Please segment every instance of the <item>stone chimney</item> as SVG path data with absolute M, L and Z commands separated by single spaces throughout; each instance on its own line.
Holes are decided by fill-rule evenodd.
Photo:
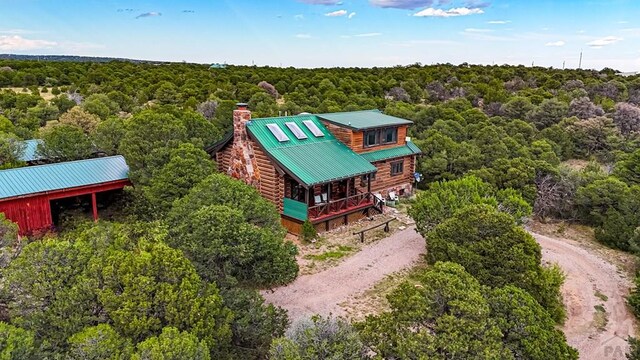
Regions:
M 247 104 L 243 103 L 237 103 L 237 109 L 233 111 L 233 140 L 231 165 L 228 170 L 228 175 L 237 179 L 241 180 L 250 185 L 255 187 L 260 191 L 260 175 L 252 143 L 247 134 L 247 126 L 251 121 L 251 113 L 248 109 Z

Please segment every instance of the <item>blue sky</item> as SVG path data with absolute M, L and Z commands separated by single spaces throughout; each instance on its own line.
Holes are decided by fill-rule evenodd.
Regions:
M 436 63 L 517 64 L 562 67 L 577 68 L 580 51 L 584 53 L 583 68 L 610 67 L 625 71 L 640 71 L 640 0 L 553 1 L 505 0 L 230 0 L 182 1 L 88 0 L 0 0 L 0 53 L 41 54 L 66 54 L 177 61 L 307 67 L 356 66 L 390 66 L 417 63 L 429 64 Z

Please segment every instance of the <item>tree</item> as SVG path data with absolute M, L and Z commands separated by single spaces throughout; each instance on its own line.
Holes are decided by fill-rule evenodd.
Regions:
M 636 251 L 640 250 L 640 222 L 637 218 L 636 214 L 623 214 L 613 208 L 609 208 L 604 215 L 604 220 L 602 225 L 595 229 L 595 238 L 600 242 L 610 247 L 626 251 Z
M 541 249 L 532 236 L 516 224 L 513 218 L 507 214 L 501 213 L 491 206 L 485 205 L 470 205 L 459 210 L 452 216 L 425 234 L 429 251 L 427 255 L 428 262 L 432 264 L 441 261 L 450 261 L 460 264 L 482 284 L 493 287 L 502 287 L 508 285 L 515 285 L 529 292 L 559 322 L 563 317 L 563 307 L 559 290 L 560 286 L 555 275 L 547 272 L 555 270 L 543 269 L 540 264 L 541 258 Z
M 317 238 L 317 232 L 315 228 L 312 223 L 308 220 L 304 220 L 306 221 L 302 224 L 302 230 L 300 235 L 303 241 L 307 242 L 311 242 L 313 240 Z
M 261 228 L 245 222 L 245 214 L 227 205 L 209 205 L 201 208 L 172 222 L 168 243 L 181 250 L 192 260 L 202 278 L 220 283 L 226 283 L 229 277 L 237 280 L 242 284 L 269 286 L 287 283 L 295 279 L 298 269 L 295 259 L 296 247 L 289 242 L 284 242 L 281 233 Z
M 153 173 L 148 187 L 144 187 L 142 191 L 144 192 L 149 202 L 154 205 L 155 211 L 159 214 L 163 214 L 169 211 L 174 200 L 178 199 L 187 194 L 193 187 L 215 171 L 215 165 L 210 159 L 209 155 L 200 148 L 196 148 L 192 143 L 183 143 L 178 148 L 171 151 L 169 162 L 164 165 Z
M 8 306 L 12 323 L 34 332 L 49 352 L 58 353 L 66 351 L 71 344 L 67 340 L 75 334 L 85 331 L 83 335 L 76 335 L 78 347 L 90 335 L 94 338 L 100 334 L 86 327 L 109 323 L 117 333 L 135 343 L 160 334 L 163 328 L 169 326 L 188 331 L 206 343 L 213 354 L 220 355 L 225 353 L 231 338 L 231 313 L 223 304 L 216 286 L 202 281 L 189 261 L 180 250 L 172 249 L 163 242 L 166 232 L 156 224 L 135 224 L 120 225 L 103 223 L 92 227 L 86 226 L 67 234 L 67 239 L 53 239 L 30 243 L 5 271 L 7 285 L 11 290 Z M 103 345 L 113 344 L 113 337 L 108 336 L 109 340 Z
M 230 207 L 241 212 L 243 219 L 248 223 L 280 233 L 283 232 L 278 213 L 273 204 L 264 199 L 256 189 L 238 180 L 233 179 L 223 174 L 215 174 L 210 176 L 196 186 L 184 197 L 176 202 L 168 217 L 169 227 L 174 227 L 202 207 L 213 205 L 222 205 Z
M 501 111 L 504 115 L 510 119 L 518 119 L 522 120 L 526 119 L 527 114 L 534 109 L 534 106 L 528 98 L 522 97 L 514 97 L 502 106 Z
M 73 360 L 112 360 L 129 359 L 133 351 L 132 345 L 130 340 L 121 336 L 109 324 L 99 324 L 99 325 L 85 328 L 80 332 L 70 337 L 68 341 L 69 343 L 68 359 Z
M 31 332 L 11 325 L 4 322 L 0 322 L 0 358 L 4 360 L 22 360 L 37 359 L 39 358 L 34 338 L 34 334 Z
M 270 359 L 279 360 L 316 360 L 325 359 L 329 360 L 350 359 L 368 359 L 365 348 L 358 334 L 345 319 L 315 316 L 310 319 L 295 324 L 286 338 L 275 339 L 270 349 Z
M 233 312 L 231 358 L 246 359 L 264 359 L 268 354 L 272 340 L 283 336 L 289 324 L 289 320 L 287 316 L 287 311 L 271 304 L 266 304 L 263 297 L 255 290 L 243 289 L 236 285 L 221 289 L 225 306 Z
M 150 111 L 142 111 L 126 121 L 127 132 L 120 142 L 119 150 L 125 157 L 130 168 L 130 177 L 134 183 L 143 185 L 148 184 L 154 170 L 168 162 L 171 149 L 177 148 L 180 144 L 187 141 L 187 129 L 181 121 L 171 114 L 162 114 Z
M 629 103 L 619 103 L 615 105 L 615 111 L 613 117 L 614 122 L 618 127 L 623 135 L 628 135 L 632 133 L 636 133 L 640 131 L 640 107 Z
M 25 143 L 12 134 L 0 132 L 0 169 L 6 169 L 24 166 L 24 163 L 21 159 L 26 147 Z
M 411 97 L 405 89 L 401 87 L 393 87 L 387 92 L 387 96 L 393 99 L 394 101 L 409 102 L 411 101 Z
M 555 99 L 545 99 L 538 107 L 530 112 L 528 116 L 529 120 L 535 124 L 538 129 L 542 129 L 558 123 L 567 115 L 568 107 L 565 103 Z
M 583 157 L 587 157 L 598 154 L 605 154 L 614 149 L 620 141 L 619 132 L 611 119 L 604 117 L 596 117 L 585 120 L 575 122 L 570 125 L 568 129 L 572 136 L 576 145 L 575 148 L 577 154 Z
M 159 86 L 155 92 L 155 99 L 161 104 L 177 104 L 179 100 L 179 96 L 177 87 L 173 83 L 166 81 L 162 81 Z
M 208 347 L 206 342 L 193 335 L 186 331 L 180 332 L 177 328 L 171 327 L 166 327 L 158 337 L 151 337 L 137 345 L 137 352 L 133 355 L 132 360 L 176 360 L 180 359 L 207 360 L 211 359 Z
M 60 116 L 59 121 L 62 124 L 66 124 L 76 126 L 80 128 L 87 134 L 93 133 L 100 122 L 100 118 L 97 116 L 84 110 L 81 107 L 77 106 L 72 108 L 68 111 Z
M 260 81 L 262 82 L 258 83 L 258 87 L 262 88 L 265 91 L 271 96 L 275 99 L 277 99 L 279 96 L 278 92 L 275 87 L 271 84 L 265 81 Z
M 578 359 L 578 352 L 566 344 L 566 339 L 561 330 L 557 329 L 554 321 L 530 294 L 515 286 L 508 286 L 492 290 L 487 297 L 488 303 L 491 308 L 491 316 L 495 319 L 502 334 L 503 341 L 516 359 L 544 360 L 549 359 Z
M 117 114 L 120 110 L 120 106 L 116 102 L 112 100 L 105 94 L 92 94 L 86 98 L 82 104 L 82 109 L 89 113 L 97 116 L 101 119 L 105 119 L 109 116 Z
M 125 120 L 118 117 L 110 117 L 104 121 L 100 122 L 97 127 L 93 137 L 97 148 L 109 155 L 115 155 L 120 153 L 119 148 L 120 144 L 126 133 L 126 125 Z
M 388 296 L 391 311 L 375 316 L 368 316 L 365 321 L 357 326 L 364 342 L 378 357 L 388 359 L 458 359 L 489 358 L 511 359 L 515 358 L 503 344 L 501 331 L 490 318 L 491 309 L 483 296 L 482 288 L 476 279 L 457 264 L 439 262 L 418 276 L 418 284 L 403 283 Z
M 11 261 L 20 253 L 23 244 L 18 235 L 18 225 L 15 223 L 7 219 L 4 213 L 0 213 L 0 269 L 8 266 Z
M 572 100 L 569 106 L 569 116 L 574 116 L 582 120 L 589 119 L 594 117 L 603 116 L 604 112 L 601 107 L 597 106 L 591 102 L 588 97 L 583 97 Z
M 59 124 L 47 128 L 43 128 L 40 132 L 40 137 L 43 141 L 37 147 L 36 153 L 43 158 L 53 161 L 68 161 L 86 159 L 93 153 L 93 145 L 91 140 L 81 128 L 75 125 L 63 124 Z
M 197 107 L 196 111 L 200 114 L 206 119 L 210 121 L 214 119 L 216 115 L 216 113 L 218 106 L 218 102 L 213 100 L 208 100 L 197 105 Z
M 432 229 L 460 209 L 468 205 L 481 204 L 486 204 L 497 208 L 500 203 L 495 195 L 495 190 L 487 183 L 474 176 L 468 176 L 457 180 L 433 183 L 428 190 L 418 194 L 416 201 L 409 212 L 412 217 L 416 222 L 417 229 L 424 236 Z M 519 218 L 526 217 L 531 213 L 531 207 L 516 193 L 512 192 L 499 194 L 502 201 L 507 201 L 501 208 Z
M 620 179 L 631 185 L 640 185 L 640 149 L 627 156 L 627 158 L 620 161 L 616 163 L 614 173 Z
M 597 180 L 578 189 L 576 193 L 576 203 L 581 218 L 585 223 L 597 226 L 602 225 L 607 216 L 605 215 L 609 209 L 619 210 L 623 213 L 627 213 L 627 206 L 631 197 L 631 193 L 629 188 L 624 182 L 612 177 L 601 180 Z

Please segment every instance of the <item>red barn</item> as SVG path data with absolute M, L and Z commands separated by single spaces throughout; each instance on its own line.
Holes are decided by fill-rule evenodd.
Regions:
M 98 218 L 96 194 L 108 191 L 121 189 L 130 184 L 128 177 L 128 167 L 123 156 L 108 157 L 28 167 L 0 171 L 0 211 L 10 220 L 18 224 L 21 235 L 50 229 L 53 225 L 51 201 L 90 194 L 94 219 Z

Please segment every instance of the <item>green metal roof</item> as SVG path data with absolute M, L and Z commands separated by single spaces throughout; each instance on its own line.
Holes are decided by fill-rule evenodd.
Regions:
M 366 111 L 342 112 L 337 113 L 319 114 L 317 116 L 322 119 L 335 124 L 357 130 L 362 130 L 372 128 L 376 128 L 390 126 L 409 125 L 414 123 L 408 120 L 387 115 L 377 110 L 368 110 Z
M 411 141 L 407 141 L 406 145 L 374 151 L 359 154 L 363 157 L 363 158 L 370 162 L 375 162 L 404 156 L 422 154 L 421 150 Z
M 41 143 L 42 143 L 42 140 L 35 139 L 33 140 L 27 140 L 22 142 L 25 144 L 25 148 L 20 159 L 21 161 L 25 161 L 26 162 L 40 160 L 41 156 L 36 155 L 37 146 Z
M 36 166 L 18 168 L 0 171 L 0 199 L 3 199 L 50 191 L 73 188 L 83 186 L 92 185 L 127 179 L 129 170 L 124 158 L 120 156 L 108 157 Z
M 319 120 L 315 115 L 299 115 L 295 116 L 256 119 L 248 123 L 247 128 L 249 132 L 271 157 L 292 176 L 305 185 L 310 186 L 376 172 L 376 167 L 354 152 L 334 137 Z M 280 143 L 267 127 L 267 124 L 276 124 L 289 139 Z M 307 138 L 299 140 L 284 123 L 292 122 L 298 125 Z M 322 132 L 324 136 L 317 137 L 304 125 L 303 121 L 312 121 Z

